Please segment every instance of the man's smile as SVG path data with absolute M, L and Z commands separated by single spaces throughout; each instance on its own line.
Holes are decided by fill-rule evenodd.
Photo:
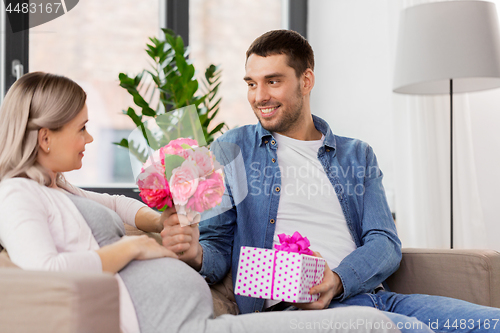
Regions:
M 275 112 L 280 106 L 273 106 L 275 107 L 271 107 L 259 108 L 259 111 L 260 110 L 263 117 L 268 117 L 272 116 Z

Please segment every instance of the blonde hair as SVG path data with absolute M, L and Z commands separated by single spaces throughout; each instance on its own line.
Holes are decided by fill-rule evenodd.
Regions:
M 0 111 L 0 181 L 11 178 L 18 177 L 28 178 L 46 186 L 50 186 L 52 181 L 47 170 L 37 162 L 38 145 L 38 133 L 41 128 L 47 128 L 53 131 L 57 131 L 77 116 L 84 106 L 86 99 L 86 94 L 80 86 L 68 78 L 61 76 L 40 72 L 34 72 L 25 75 L 15 82 L 6 95 Z M 58 186 L 66 187 L 64 177 L 59 172 L 56 176 L 56 182 Z

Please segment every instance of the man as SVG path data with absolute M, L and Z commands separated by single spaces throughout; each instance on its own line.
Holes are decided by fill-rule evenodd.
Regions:
M 314 55 L 309 43 L 297 33 L 287 30 L 269 31 L 256 39 L 247 51 L 246 74 L 244 79 L 248 86 L 248 100 L 259 121 L 258 125 L 244 126 L 227 132 L 211 146 L 218 158 L 227 158 L 223 144 L 233 143 L 240 147 L 245 168 L 230 167 L 226 173 L 228 190 L 233 207 L 227 211 L 200 223 L 200 235 L 197 228 L 182 228 L 175 226 L 176 220 L 174 214 L 168 218 L 162 233 L 164 246 L 180 254 L 180 258 L 197 270 L 211 283 L 219 282 L 232 267 L 234 286 L 241 246 L 272 248 L 278 241 L 277 235 L 283 233 L 291 235 L 295 230 L 310 239 L 312 249 L 320 252 L 332 269 L 326 267 L 323 282 L 310 290 L 311 294 L 320 294 L 319 300 L 311 303 L 293 305 L 303 309 L 318 309 L 355 305 L 375 307 L 386 311 L 389 318 L 402 326 L 402 331 L 413 332 L 419 326 L 423 332 L 430 329 L 424 325 L 439 320 L 439 330 L 446 331 L 445 323 L 463 319 L 471 320 L 475 326 L 484 319 L 500 318 L 500 310 L 446 298 L 421 295 L 400 295 L 383 290 L 382 282 L 398 268 L 401 257 L 401 246 L 382 185 L 382 175 L 371 147 L 364 142 L 334 135 L 325 121 L 311 114 L 310 93 L 314 85 Z M 235 296 L 241 313 L 281 309 L 289 305 L 263 299 Z M 233 200 L 243 184 L 248 184 L 249 193 L 243 200 Z

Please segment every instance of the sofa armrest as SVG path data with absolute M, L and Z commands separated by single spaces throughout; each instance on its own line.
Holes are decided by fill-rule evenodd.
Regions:
M 59 272 L 26 271 L 14 268 L 0 268 L 0 332 L 26 332 L 49 333 L 68 332 L 73 333 L 94 332 L 119 333 L 119 296 L 118 283 L 112 275 L 106 274 L 99 274 Z
M 495 307 L 500 307 L 500 253 L 493 250 L 458 250 L 428 249 L 414 249 L 408 248 L 403 250 L 403 257 L 399 269 L 392 275 L 386 281 L 391 291 L 406 294 L 424 294 L 444 296 L 463 300 L 477 304 Z

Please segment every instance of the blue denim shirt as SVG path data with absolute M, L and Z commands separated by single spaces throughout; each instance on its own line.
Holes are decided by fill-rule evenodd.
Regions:
M 259 123 L 230 130 L 213 143 L 211 147 L 220 162 L 227 166 L 237 153 L 234 148 L 239 146 L 244 166 L 225 168 L 227 187 L 226 193 L 229 198 L 228 210 L 219 215 L 203 219 L 200 225 L 200 243 L 203 249 L 203 263 L 200 272 L 206 279 L 208 283 L 215 283 L 221 280 L 232 267 L 234 286 L 241 245 L 272 249 L 280 194 L 281 181 L 277 158 L 277 143 L 270 132 L 264 129 Z M 313 114 L 314 125 L 325 136 L 323 145 L 318 151 L 317 156 L 325 171 L 337 195 L 350 232 L 357 248 L 332 270 L 338 274 L 343 284 L 344 292 L 339 296 L 341 300 L 357 294 L 372 291 L 398 268 L 401 258 L 401 245 L 382 184 L 383 177 L 372 149 L 369 145 L 359 140 L 334 135 L 326 122 Z M 241 314 L 263 310 L 265 300 L 235 295 Z M 224 144 L 236 144 L 230 150 Z M 241 196 L 236 201 L 234 196 Z M 248 186 L 248 194 L 244 191 Z

